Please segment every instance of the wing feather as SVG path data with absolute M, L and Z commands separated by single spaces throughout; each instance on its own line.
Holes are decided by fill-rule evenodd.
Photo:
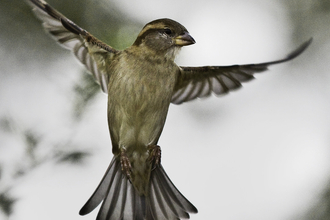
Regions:
M 229 91 L 240 88 L 242 85 L 241 83 L 254 79 L 253 75 L 267 70 L 269 65 L 285 62 L 295 58 L 303 52 L 311 43 L 313 39 L 310 39 L 284 58 L 279 60 L 256 64 L 255 64 L 224 66 L 214 66 L 192 67 L 180 67 L 179 77 L 173 93 L 171 102 L 175 104 L 180 104 L 198 98 L 207 97 L 213 93 L 217 95 L 227 94 Z
M 106 70 L 106 62 L 110 61 L 114 54 L 119 52 L 96 38 L 70 20 L 50 6 L 49 4 L 42 0 L 29 0 L 33 8 L 35 14 L 43 23 L 44 28 L 57 42 L 65 48 L 71 50 L 81 63 L 84 64 L 89 71 L 95 78 L 96 82 L 100 83 L 103 92 L 108 93 L 107 86 L 109 78 L 109 74 Z

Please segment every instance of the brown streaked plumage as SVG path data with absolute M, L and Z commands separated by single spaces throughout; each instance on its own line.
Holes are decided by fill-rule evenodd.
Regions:
M 253 74 L 265 71 L 269 65 L 285 62 L 294 58 L 303 52 L 312 41 L 307 41 L 285 58 L 275 61 L 257 64 L 224 66 L 184 67 L 177 66 L 174 60 L 181 47 L 196 43 L 184 26 L 175 21 L 168 19 L 161 19 L 153 21 L 144 26 L 133 45 L 121 52 L 102 42 L 58 12 L 42 0 L 28 0 L 33 5 L 35 14 L 43 21 L 44 28 L 61 44 L 65 47 L 72 50 L 75 55 L 93 75 L 104 92 L 108 94 L 108 121 L 114 156 L 101 182 L 91 197 L 80 211 L 81 216 L 87 214 L 102 203 L 97 220 L 134 220 L 173 219 L 189 218 L 189 213 L 197 213 L 197 209 L 179 192 L 166 174 L 161 164 L 161 151 L 157 143 L 164 125 L 170 103 L 179 104 L 195 99 L 209 96 L 213 93 L 217 95 L 226 93 L 241 86 L 241 83 L 253 79 Z

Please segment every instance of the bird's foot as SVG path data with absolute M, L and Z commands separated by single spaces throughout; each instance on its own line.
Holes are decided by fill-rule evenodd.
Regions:
M 124 172 L 129 180 L 131 179 L 131 164 L 127 155 L 126 154 L 125 150 L 122 150 L 121 153 L 120 159 L 122 171 Z
M 159 165 L 161 161 L 161 150 L 160 146 L 156 145 L 150 145 L 149 147 L 148 145 L 149 154 L 148 161 L 149 161 L 153 164 L 153 168 L 151 169 L 155 169 L 155 167 Z

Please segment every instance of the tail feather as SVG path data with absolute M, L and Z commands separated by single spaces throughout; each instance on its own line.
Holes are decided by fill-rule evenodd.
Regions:
M 167 194 L 170 198 L 172 202 L 168 202 L 171 203 L 175 204 L 183 210 L 190 213 L 197 213 L 198 211 L 193 204 L 188 201 L 180 192 L 175 186 L 170 179 L 161 165 L 157 169 L 153 170 L 155 171 L 152 175 L 152 179 L 156 178 L 158 182 L 158 186 L 163 189 L 163 195 L 167 196 Z
M 122 207 L 121 205 L 124 201 L 125 203 L 127 189 L 127 185 L 122 173 L 117 168 L 117 172 L 114 173 L 114 177 L 113 182 L 110 186 L 106 195 L 105 199 L 104 199 L 101 207 L 97 217 L 97 220 L 110 219 L 120 219 L 121 211 Z
M 82 216 L 90 212 L 103 201 L 96 220 L 178 220 L 182 218 L 186 219 L 190 218 L 188 213 L 197 213 L 197 209 L 181 194 L 168 177 L 161 165 L 157 166 L 151 173 L 149 187 L 149 191 L 147 195 L 140 195 L 125 175 L 121 170 L 120 160 L 114 157 L 109 167 L 100 184 L 91 197 L 79 212 Z
M 100 204 L 107 194 L 108 188 L 109 190 L 109 185 L 112 185 L 113 180 L 118 170 L 118 164 L 114 162 L 117 161 L 113 158 L 103 178 L 97 188 L 93 194 L 83 207 L 81 209 L 79 213 L 81 215 L 85 215 L 91 212 L 92 211 Z
M 162 213 L 165 219 L 181 219 L 179 218 L 189 219 L 189 213 L 197 213 L 197 209 L 184 197 L 174 185 L 169 178 L 161 165 L 155 169 L 151 175 L 151 188 L 150 199 L 153 204 L 154 202 L 155 209 L 151 212 L 156 213 Z

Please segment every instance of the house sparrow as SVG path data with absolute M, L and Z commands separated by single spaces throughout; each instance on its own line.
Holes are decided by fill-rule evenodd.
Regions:
M 97 217 L 98 220 L 133 220 L 174 219 L 189 218 L 189 213 L 197 213 L 197 209 L 178 191 L 165 172 L 161 164 L 161 151 L 157 143 L 164 125 L 170 103 L 179 104 L 198 98 L 207 97 L 213 93 L 217 95 L 225 94 L 234 89 L 241 87 L 241 83 L 253 79 L 253 74 L 265 71 L 269 65 L 281 63 L 293 59 L 303 52 L 311 44 L 311 39 L 283 59 L 275 61 L 257 64 L 223 66 L 183 67 L 176 64 L 174 60 L 181 47 L 194 44 L 195 41 L 184 26 L 171 19 L 159 19 L 146 24 L 141 31 L 133 45 L 121 52 L 102 42 L 61 14 L 42 0 L 28 0 L 33 5 L 35 14 L 43 21 L 44 28 L 61 44 L 65 47 L 72 50 L 75 55 L 93 75 L 104 92 L 108 94 L 108 121 L 114 156 L 101 182 L 91 197 L 80 211 L 81 215 L 88 214 L 103 201 Z

